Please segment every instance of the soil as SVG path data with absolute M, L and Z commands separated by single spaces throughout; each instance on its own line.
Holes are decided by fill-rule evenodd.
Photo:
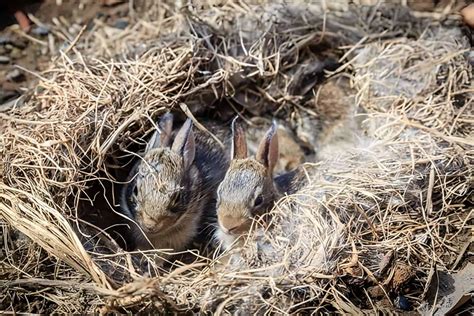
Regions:
M 20 0 L 11 5 L 6 2 L 0 2 L 0 112 L 5 111 L 14 105 L 19 97 L 29 88 L 33 88 L 38 79 L 36 74 L 46 69 L 50 60 L 55 57 L 68 38 L 67 34 L 61 35 L 61 29 L 70 30 L 72 34 L 75 29 L 79 29 L 84 25 L 90 26 L 98 19 L 105 23 L 117 27 L 125 27 L 128 23 L 119 18 L 128 16 L 129 6 L 128 2 L 105 0 L 100 1 L 90 0 L 73 1 L 69 0 Z M 19 26 L 14 14 L 19 11 L 30 17 L 30 27 L 26 32 Z

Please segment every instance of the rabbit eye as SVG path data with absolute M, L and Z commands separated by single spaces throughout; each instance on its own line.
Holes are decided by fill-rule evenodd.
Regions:
M 254 207 L 256 207 L 260 206 L 263 202 L 263 197 L 264 196 L 261 195 L 257 196 L 257 197 L 254 202 Z
M 176 213 L 174 214 L 180 213 L 184 210 L 183 205 L 180 201 L 181 196 L 177 194 L 173 201 L 172 201 L 170 205 L 169 210 L 172 213 Z
M 177 194 L 174 194 L 173 199 L 173 203 L 175 203 L 179 202 L 180 198 L 180 194 L 179 193 L 175 193 Z
M 175 214 L 179 213 L 183 211 L 183 208 L 178 206 L 174 206 L 169 209 L 171 213 L 175 213 Z
M 172 209 L 175 209 L 177 204 L 179 204 L 180 201 L 182 197 L 181 192 L 177 192 L 171 195 L 170 204 L 172 207 Z

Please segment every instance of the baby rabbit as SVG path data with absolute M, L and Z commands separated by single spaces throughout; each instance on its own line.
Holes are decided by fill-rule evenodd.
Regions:
M 207 212 L 215 212 L 215 193 L 218 185 L 222 180 L 228 165 L 228 161 L 223 150 L 208 137 L 202 133 L 194 133 L 192 127 L 192 122 L 189 118 L 177 133 L 173 142 L 173 116 L 165 113 L 159 122 L 160 132 L 155 132 L 148 143 L 142 160 L 135 165 L 130 174 L 128 183 L 123 187 L 121 198 L 121 207 L 128 217 L 136 221 L 137 225 L 132 228 L 137 248 L 143 250 L 154 248 L 159 249 L 172 249 L 176 251 L 182 250 L 195 238 L 202 226 Z
M 255 157 L 248 157 L 247 144 L 244 131 L 235 117 L 232 124 L 231 162 L 224 179 L 220 184 L 217 191 L 217 208 L 218 226 L 214 236 L 224 249 L 229 248 L 239 236 L 249 230 L 254 217 L 262 214 L 269 209 L 280 195 L 278 188 L 282 189 L 291 182 L 291 174 L 285 175 L 281 180 L 287 184 L 282 183 L 281 187 L 277 185 L 273 177 L 273 171 L 279 155 L 277 128 L 275 121 L 262 139 L 258 147 Z
M 279 122 L 277 128 L 277 134 L 279 145 L 279 156 L 273 171 L 277 174 L 283 172 L 287 172 L 295 169 L 305 161 L 305 154 L 303 148 L 296 140 L 296 136 L 283 122 Z M 249 125 L 246 129 L 246 136 L 248 151 L 251 155 L 257 152 L 260 140 L 262 139 L 266 130 L 261 127 L 268 122 L 266 119 L 260 117 L 250 118 L 252 125 Z

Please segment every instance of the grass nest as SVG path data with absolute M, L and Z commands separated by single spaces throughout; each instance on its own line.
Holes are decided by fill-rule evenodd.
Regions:
M 457 21 L 438 21 L 413 17 L 404 6 L 350 7 L 350 11 L 323 11 L 324 6 L 304 4 L 275 4 L 232 2 L 197 6 L 141 1 L 133 13 L 133 23 L 123 31 L 98 23 L 75 34 L 41 75 L 37 87 L 29 92 L 24 105 L 0 114 L 1 121 L 0 150 L 2 157 L 0 177 L 1 261 L 1 309 L 19 312 L 134 312 L 147 310 L 194 311 L 224 313 L 291 313 L 321 311 L 356 313 L 366 310 L 417 309 L 425 299 L 436 270 L 452 272 L 461 267 L 472 232 L 473 85 L 468 43 Z M 204 117 L 227 123 L 237 112 L 245 118 L 274 116 L 288 121 L 295 130 L 304 122 L 318 125 L 319 132 L 314 132 L 316 159 L 306 164 L 303 188 L 279 200 L 270 213 L 270 224 L 256 224 L 243 246 L 218 256 L 205 256 L 194 251 L 187 253 L 192 259 L 175 261 L 169 270 L 148 264 L 146 272 L 137 262 L 141 254 L 130 250 L 126 223 L 118 212 L 117 188 L 124 179 L 134 152 L 141 148 L 157 117 L 169 109 L 198 121 Z M 334 94 L 317 93 L 327 80 L 344 77 L 350 84 L 343 90 L 352 110 L 348 115 L 324 116 L 324 108 L 341 101 Z M 160 251 L 151 251 L 146 256 L 159 255 Z

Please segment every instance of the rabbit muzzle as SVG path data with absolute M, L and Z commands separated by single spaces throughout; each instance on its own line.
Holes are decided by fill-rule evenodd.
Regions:
M 177 219 L 173 216 L 162 216 L 154 217 L 144 216 L 139 222 L 140 225 L 145 233 L 150 234 L 154 234 L 156 235 L 164 233 L 175 225 Z
M 222 231 L 227 234 L 232 235 L 239 235 L 245 233 L 249 231 L 251 226 L 251 218 L 240 217 L 224 216 L 220 216 L 218 219 L 218 223 Z

